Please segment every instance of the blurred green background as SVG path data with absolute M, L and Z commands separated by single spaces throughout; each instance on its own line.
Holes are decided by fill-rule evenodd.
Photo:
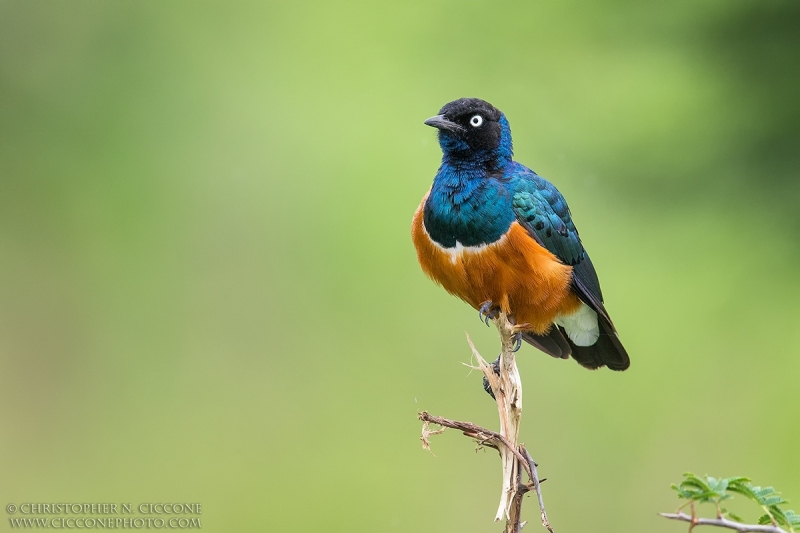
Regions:
M 424 278 L 408 235 L 412 213 L 429 186 L 441 158 L 434 131 L 421 123 L 447 102 L 462 96 L 481 96 L 505 111 L 513 128 L 517 158 L 554 182 L 566 196 L 602 280 L 607 303 L 633 361 L 627 373 L 590 372 L 525 347 L 520 358 L 526 393 L 522 437 L 540 465 L 548 511 L 556 531 L 684 531 L 655 515 L 678 507 L 669 485 L 687 470 L 721 476 L 747 475 L 800 503 L 800 356 L 800 179 L 800 5 L 795 1 L 720 0 L 491 2 L 466 0 L 401 2 L 0 1 L 0 11 L 0 502 L 203 502 L 203 528 L 212 531 L 491 531 L 499 493 L 499 461 L 453 431 L 434 438 L 432 456 L 420 448 L 418 410 L 496 427 L 496 411 L 475 374 L 459 364 L 470 360 L 464 332 L 469 332 L 486 358 L 495 357 L 497 333 L 480 325 L 475 312 Z M 534 498 L 523 509 L 538 532 Z

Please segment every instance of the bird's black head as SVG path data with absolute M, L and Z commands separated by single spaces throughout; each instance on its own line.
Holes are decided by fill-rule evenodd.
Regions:
M 449 103 L 442 107 L 439 114 L 426 120 L 424 124 L 437 128 L 439 132 L 439 141 L 445 157 L 452 162 L 501 163 L 512 156 L 510 128 L 502 112 L 486 101 L 475 98 L 463 98 Z

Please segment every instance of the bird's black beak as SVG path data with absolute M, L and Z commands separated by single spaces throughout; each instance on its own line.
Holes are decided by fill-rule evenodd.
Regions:
M 465 131 L 465 128 L 458 124 L 449 120 L 443 115 L 436 115 L 424 121 L 424 124 L 438 129 L 455 133 Z

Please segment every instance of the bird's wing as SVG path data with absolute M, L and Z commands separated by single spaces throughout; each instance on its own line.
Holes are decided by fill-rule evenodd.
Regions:
M 562 262 L 573 267 L 573 288 L 580 299 L 611 323 L 609 316 L 603 304 L 603 298 L 597 275 L 591 261 L 582 244 L 565 199 L 553 185 L 529 170 L 520 176 L 516 176 L 512 202 L 513 209 L 518 221 L 539 244 L 551 252 Z

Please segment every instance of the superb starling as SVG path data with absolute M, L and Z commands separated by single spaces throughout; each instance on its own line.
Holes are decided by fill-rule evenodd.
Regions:
M 501 311 L 525 329 L 519 333 L 520 338 L 552 356 L 565 359 L 571 356 L 584 367 L 593 369 L 605 366 L 615 371 L 629 368 L 629 359 L 606 309 L 595 269 L 582 244 L 565 200 L 555 186 L 512 158 L 512 140 L 509 124 L 504 114 L 488 102 L 474 98 L 463 98 L 447 104 L 424 124 L 438 129 L 438 139 L 443 153 L 441 166 L 413 218 L 412 235 L 420 264 L 425 273 L 451 293 L 470 304 L 486 319 Z

